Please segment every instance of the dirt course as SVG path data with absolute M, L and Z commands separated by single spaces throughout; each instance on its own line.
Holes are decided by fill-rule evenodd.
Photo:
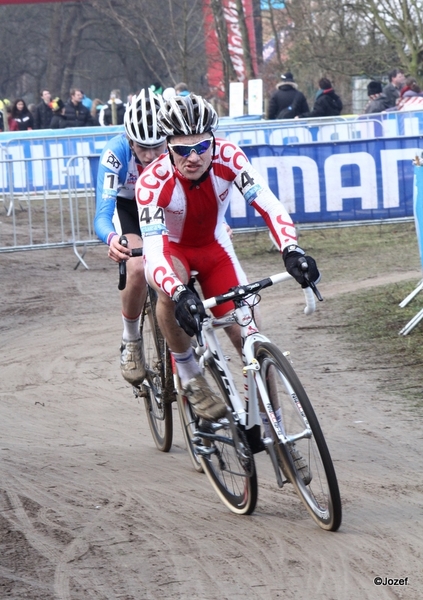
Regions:
M 258 455 L 259 501 L 254 515 L 240 518 L 230 513 L 216 497 L 205 476 L 194 472 L 185 450 L 176 409 L 174 443 L 170 454 L 157 452 L 149 432 L 144 410 L 120 375 L 118 351 L 121 327 L 116 267 L 106 257 L 105 247 L 94 247 L 85 256 L 91 270 L 73 270 L 76 260 L 71 250 L 41 251 L 0 255 L 1 284 L 0 429 L 0 598 L 43 600 L 271 600 L 280 599 L 309 600 L 421 599 L 423 594 L 422 472 L 423 464 L 421 418 L 400 399 L 379 392 L 377 384 L 385 373 L 351 354 L 334 330 L 343 320 L 331 314 L 331 298 L 347 289 L 323 282 L 320 289 L 326 299 L 312 318 L 302 315 L 302 294 L 295 282 L 263 292 L 263 331 L 293 356 L 294 365 L 310 395 L 330 447 L 338 476 L 344 508 L 343 524 L 336 534 L 318 529 L 290 488 L 278 489 L 266 456 Z M 251 280 L 276 271 L 274 257 L 243 261 Z M 355 282 L 352 288 L 384 284 L 387 278 Z M 390 279 L 420 276 L 414 273 L 390 273 Z M 382 585 L 375 585 L 374 578 L 382 577 Z

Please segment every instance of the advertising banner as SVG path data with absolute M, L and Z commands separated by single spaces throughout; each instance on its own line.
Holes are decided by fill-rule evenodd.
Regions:
M 244 146 L 243 149 L 254 166 L 267 180 L 271 189 L 288 210 L 295 223 L 316 223 L 397 218 L 413 216 L 413 158 L 423 150 L 423 140 L 419 137 L 413 138 L 368 140 L 355 142 L 300 144 L 289 146 Z M 240 194 L 234 193 L 231 201 L 230 212 L 227 216 L 228 223 L 233 227 L 263 227 L 264 223 L 261 217 L 248 205 Z

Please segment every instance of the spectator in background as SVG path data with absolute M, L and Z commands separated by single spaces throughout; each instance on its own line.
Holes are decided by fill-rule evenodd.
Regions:
M 121 94 L 119 88 L 111 91 L 110 95 L 109 100 L 105 106 L 101 109 L 99 117 L 99 122 L 101 126 L 120 125 L 124 123 L 125 106 L 121 99 Z
M 52 117 L 50 125 L 50 128 L 55 129 L 61 129 L 67 127 L 67 123 L 66 118 L 64 114 L 64 104 L 62 100 L 57 96 L 50 104 L 52 111 Z
M 268 119 L 279 119 L 294 118 L 295 116 L 309 112 L 309 107 L 306 99 L 303 93 L 298 90 L 298 86 L 293 77 L 291 71 L 281 75 L 282 82 L 277 85 L 276 90 L 272 95 L 269 102 L 268 111 Z
M 90 112 L 93 120 L 93 124 L 98 126 L 99 125 L 100 125 L 99 119 L 100 113 L 103 107 L 107 107 L 106 106 L 103 101 L 97 98 L 95 98 L 92 102 Z
M 17 123 L 18 129 L 20 131 L 32 130 L 34 127 L 34 122 L 33 117 L 27 106 L 25 102 L 22 98 L 17 98 L 12 106 L 11 115 L 12 119 Z
M 174 90 L 175 88 L 175 95 L 178 96 L 187 96 L 191 93 L 190 92 L 186 83 L 182 82 L 181 82 L 177 84 L 176 84 Z
M 163 92 L 163 87 L 161 83 L 159 82 L 155 82 L 149 86 L 149 90 L 150 89 L 157 95 L 161 96 Z
M 333 116 L 340 115 L 343 105 L 341 99 L 335 92 L 329 79 L 325 78 L 321 78 L 318 83 L 319 87 L 319 91 L 317 93 L 313 108 L 311 111 L 301 114 L 294 118 L 322 117 Z
M 70 98 L 66 103 L 64 107 L 64 114 L 66 118 L 66 127 L 81 127 L 94 125 L 90 110 L 82 104 L 83 94 L 80 89 L 72 88 L 70 91 Z
M 367 87 L 367 92 L 369 99 L 364 111 L 365 114 L 375 113 L 379 113 L 385 111 L 390 107 L 390 103 L 388 98 L 382 90 L 382 83 L 378 81 L 370 81 Z
M 1 100 L 0 98 L 0 132 L 3 131 L 7 131 L 8 129 L 8 118 L 9 114 L 8 107 L 10 107 L 10 101 L 7 99 Z
M 415 78 L 410 76 L 406 78 L 404 87 L 402 88 L 400 93 L 400 97 L 395 108 L 399 111 L 416 110 L 422 110 L 423 106 L 423 93 L 417 82 Z
M 36 107 L 34 117 L 34 129 L 45 129 L 50 128 L 50 125 L 53 114 L 53 112 L 50 106 L 51 98 L 50 92 L 46 88 L 40 92 L 41 97 L 41 101 Z
M 405 82 L 405 77 L 404 73 L 402 69 L 395 68 L 391 70 L 388 74 L 389 82 L 382 90 L 386 97 L 389 103 L 388 107 L 395 107 L 397 102 L 400 97 L 400 92 Z

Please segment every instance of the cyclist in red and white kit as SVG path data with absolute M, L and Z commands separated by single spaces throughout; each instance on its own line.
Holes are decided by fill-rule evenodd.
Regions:
M 224 219 L 232 189 L 236 186 L 247 202 L 261 214 L 282 252 L 286 268 L 303 286 L 307 284 L 297 259 L 305 257 L 309 266 L 309 278 L 316 282 L 320 276 L 314 260 L 298 247 L 294 225 L 288 213 L 272 192 L 263 177 L 254 169 L 241 149 L 233 143 L 214 137 L 213 132 L 218 127 L 218 116 L 212 105 L 198 95 L 191 95 L 171 98 L 159 111 L 157 119 L 162 132 L 167 136 L 168 154 L 161 156 L 144 170 L 136 185 L 136 196 L 144 249 L 145 269 L 148 281 L 158 292 L 157 315 L 160 327 L 175 358 L 179 374 L 187 396 L 198 416 L 210 420 L 221 418 L 226 413 L 226 407 L 222 400 L 212 392 L 201 373 L 192 351 L 190 341 L 197 329 L 197 322 L 192 312 L 197 311 L 201 319 L 206 315 L 201 301 L 187 286 L 191 271 L 198 271 L 197 279 L 205 297 L 216 296 L 239 284 L 247 283 L 247 278 L 236 256 Z M 240 335 L 238 326 L 234 325 L 227 331 L 234 345 L 240 350 Z M 232 301 L 211 309 L 215 316 L 222 316 L 233 308 Z

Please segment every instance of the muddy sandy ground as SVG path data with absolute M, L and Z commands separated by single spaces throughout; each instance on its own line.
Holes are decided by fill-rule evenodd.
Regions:
M 312 318 L 302 316 L 302 296 L 295 283 L 263 292 L 264 332 L 293 354 L 294 364 L 315 406 L 336 466 L 344 508 L 344 521 L 338 533 L 323 532 L 315 525 L 291 490 L 278 490 L 266 456 L 258 455 L 259 497 L 257 509 L 251 517 L 235 517 L 218 501 L 205 476 L 193 471 L 184 445 L 175 406 L 174 446 L 168 455 L 157 452 L 149 432 L 143 408 L 119 373 L 120 313 L 116 267 L 107 259 L 105 247 L 95 247 L 86 254 L 90 270 L 73 270 L 76 260 L 71 250 L 41 251 L 0 255 L 1 288 L 0 423 L 0 598 L 54 600 L 118 599 L 123 600 L 240 600 L 309 599 L 352 600 L 404 598 L 417 600 L 423 597 L 423 463 L 421 418 L 400 399 L 380 393 L 376 384 L 385 374 L 351 355 L 335 332 L 330 299 L 346 290 L 334 285 L 320 285 L 326 300 Z M 274 271 L 263 257 L 243 263 L 252 280 Z M 407 579 L 408 585 L 374 585 L 374 578 Z M 379 285 L 387 279 L 358 281 L 351 287 Z M 390 279 L 419 277 L 415 273 L 391 274 Z

